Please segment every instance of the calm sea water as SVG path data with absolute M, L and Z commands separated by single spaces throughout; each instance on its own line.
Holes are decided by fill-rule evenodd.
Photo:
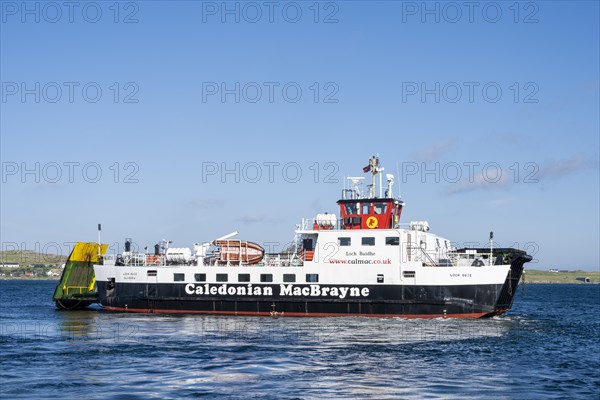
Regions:
M 525 297 L 519 293 L 512 310 L 505 316 L 484 320 L 422 320 L 347 318 L 283 318 L 143 315 L 88 311 L 67 312 L 55 310 L 51 298 L 56 282 L 38 281 L 0 281 L 0 398 L 99 398 L 128 399 L 209 397 L 246 398 L 500 398 L 567 398 L 598 399 L 600 391 L 600 285 L 527 285 Z

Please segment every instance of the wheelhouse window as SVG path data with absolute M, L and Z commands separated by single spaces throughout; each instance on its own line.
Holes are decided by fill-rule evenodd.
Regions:
M 365 246 L 374 246 L 375 244 L 375 238 L 373 237 L 363 237 L 362 240 L 362 245 Z
M 385 242 L 386 245 L 395 246 L 399 246 L 399 237 L 386 237 Z
M 178 282 L 186 280 L 185 279 L 185 274 L 181 273 L 174 273 L 174 281 Z
M 357 214 L 358 212 L 358 208 L 356 203 L 352 203 L 348 204 L 345 204 L 345 210 L 347 215 Z
M 283 282 L 290 283 L 296 282 L 296 275 L 294 274 L 284 274 L 283 277 Z
M 238 282 L 250 282 L 250 274 L 238 274 Z
M 271 274 L 261 274 L 260 277 L 260 282 L 266 283 L 274 281 L 273 280 L 273 275 Z
M 316 283 L 319 281 L 319 277 L 318 274 L 306 274 L 306 282 L 309 283 Z
M 206 274 L 204 273 L 197 273 L 193 275 L 196 282 L 205 282 L 206 280 Z
M 361 213 L 364 215 L 370 214 L 370 203 L 363 203 L 361 209 Z
M 377 214 L 384 214 L 387 212 L 387 208 L 388 204 L 386 203 L 375 203 L 374 206 L 374 213 Z
M 219 282 L 228 282 L 228 274 L 216 274 L 216 281 Z
M 351 238 L 349 237 L 339 237 L 338 240 L 339 246 L 350 246 L 351 244 Z

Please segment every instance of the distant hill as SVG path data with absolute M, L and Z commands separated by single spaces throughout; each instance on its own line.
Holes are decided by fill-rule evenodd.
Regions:
M 0 252 L 0 263 L 18 263 L 20 267 L 25 267 L 42 264 L 45 265 L 59 265 L 64 264 L 69 255 L 43 254 L 28 250 L 23 250 L 21 251 L 4 251 Z
M 598 271 L 591 272 L 589 271 L 577 270 L 565 272 L 566 271 L 553 272 L 546 270 L 532 270 L 526 269 L 524 273 L 524 278 L 526 283 L 584 283 L 584 280 L 578 280 L 578 278 L 590 278 L 591 283 L 600 283 L 600 272 Z

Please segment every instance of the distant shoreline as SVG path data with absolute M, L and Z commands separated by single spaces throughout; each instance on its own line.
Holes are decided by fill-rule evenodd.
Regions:
M 58 277 L 25 277 L 27 276 L 12 277 L 2 276 L 1 278 L 0 276 L 0 281 L 20 280 L 23 281 L 60 281 L 60 276 Z

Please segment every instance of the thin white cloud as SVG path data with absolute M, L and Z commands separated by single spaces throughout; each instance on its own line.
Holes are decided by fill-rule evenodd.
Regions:
M 417 153 L 416 158 L 421 161 L 432 161 L 439 160 L 452 144 L 452 141 L 448 140 L 438 140 L 433 142 L 430 146 L 424 149 Z
M 472 181 L 468 181 L 458 182 L 447 187 L 446 193 L 450 194 L 454 194 L 478 190 L 495 190 L 505 188 L 510 185 L 510 181 L 504 173 L 497 181 L 485 178 L 481 175 L 475 176 Z
M 565 176 L 573 173 L 585 168 L 592 163 L 583 156 L 581 155 L 577 155 L 565 160 L 561 160 L 549 163 L 545 165 L 540 166 L 540 169 L 538 175 L 541 179 L 548 178 L 557 178 Z
M 556 161 L 541 165 L 536 163 L 539 169 L 526 178 L 532 182 L 542 182 L 543 180 L 558 179 L 575 173 L 586 168 L 593 167 L 598 168 L 598 161 L 592 161 L 582 155 L 576 155 L 570 158 Z M 446 189 L 446 194 L 455 194 L 478 190 L 495 190 L 508 188 L 520 182 L 515 182 L 509 171 L 503 169 L 500 179 L 496 181 L 480 175 L 476 175 L 472 181 L 462 181 L 449 185 Z

